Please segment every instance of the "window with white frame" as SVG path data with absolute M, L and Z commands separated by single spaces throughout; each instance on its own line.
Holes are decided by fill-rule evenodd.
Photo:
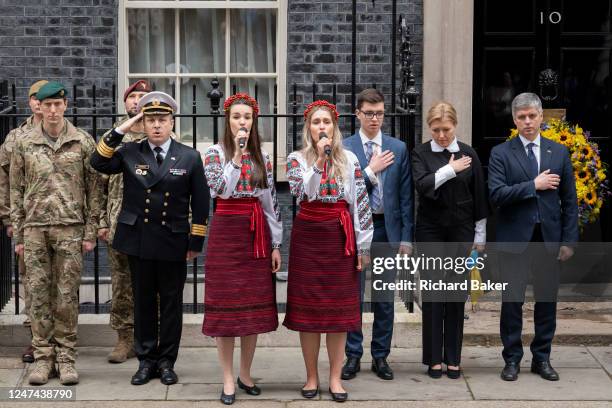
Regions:
M 211 80 L 218 77 L 224 96 L 220 103 L 236 89 L 258 97 L 261 113 L 273 113 L 276 83 L 279 113 L 284 113 L 285 105 L 286 27 L 286 0 L 223 0 L 219 1 L 201 0 L 120 0 L 119 21 L 119 62 L 121 90 L 139 79 L 148 79 L 156 90 L 163 91 L 175 96 L 181 113 L 192 114 L 194 87 L 198 114 L 209 114 L 211 110 L 209 98 L 205 95 L 212 89 Z M 213 142 L 213 127 L 211 118 L 198 118 L 196 132 L 198 148 L 203 148 Z M 176 121 L 176 131 L 183 143 L 193 142 L 194 131 L 192 118 L 183 118 Z M 259 131 L 267 149 L 271 154 L 272 130 L 272 118 L 261 118 Z M 279 121 L 278 144 L 281 157 L 285 152 L 284 124 Z M 219 139 L 223 133 L 223 121 L 219 120 Z

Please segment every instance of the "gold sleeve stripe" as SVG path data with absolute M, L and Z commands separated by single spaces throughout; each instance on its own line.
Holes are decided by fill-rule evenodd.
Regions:
M 106 144 L 102 138 L 98 144 L 97 149 L 98 153 L 104 157 L 109 158 L 114 154 L 114 149 L 111 148 L 107 145 Z
M 110 151 L 104 150 L 104 148 L 98 144 L 97 151 L 102 157 L 109 158 L 111 158 L 113 155 L 114 151 L 108 152 Z
M 207 231 L 207 227 L 205 225 L 193 224 L 192 227 L 191 234 L 197 236 L 205 236 Z

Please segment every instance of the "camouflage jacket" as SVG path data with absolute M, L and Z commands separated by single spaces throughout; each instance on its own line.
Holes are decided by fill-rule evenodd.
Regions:
M 96 240 L 98 221 L 100 215 L 103 197 L 102 181 L 100 175 L 90 166 L 90 157 L 95 149 L 95 141 L 89 134 L 64 119 L 64 129 L 53 146 L 43 132 L 42 123 L 23 135 L 16 143 L 11 159 L 10 178 L 11 222 L 15 230 L 14 235 L 16 244 L 23 243 L 23 231 L 24 227 L 45 226 L 55 226 L 84 224 L 85 230 L 84 240 Z
M 20 135 L 29 131 L 34 127 L 33 122 L 33 116 L 31 116 L 18 127 L 9 132 L 0 148 L 0 225 L 10 225 L 10 189 L 9 172 L 11 155 L 16 141 L 19 139 Z
M 122 207 L 123 191 L 123 175 L 120 173 L 108 176 L 102 175 L 103 179 L 107 185 L 104 205 L 103 205 L 99 228 L 110 228 L 109 239 L 109 243 L 112 243 L 117 224 L 117 219 Z M 123 136 L 122 143 L 138 141 L 146 139 L 146 134 L 137 132 L 128 132 Z M 129 119 L 127 116 L 120 119 L 112 128 L 116 128 Z M 112 130 L 111 128 L 103 137 L 110 133 Z

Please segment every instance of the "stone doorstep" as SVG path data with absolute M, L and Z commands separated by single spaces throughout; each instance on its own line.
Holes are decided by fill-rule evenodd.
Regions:
M 582 318 L 564 318 L 561 314 L 558 320 L 555 344 L 568 345 L 612 345 L 612 323 L 599 319 L 592 321 Z M 500 345 L 498 313 L 490 311 L 481 311 L 475 314 L 465 309 L 469 317 L 466 321 L 463 340 L 465 346 L 476 345 L 489 346 Z M 116 340 L 116 332 L 109 327 L 109 314 L 80 314 L 79 319 L 79 346 L 112 347 Z M 393 347 L 405 348 L 421 347 L 421 311 L 416 307 L 416 313 L 396 312 L 394 328 Z M 0 346 L 21 346 L 29 341 L 29 332 L 23 325 L 25 315 L 16 315 L 2 314 L 0 318 Z M 201 330 L 203 314 L 183 314 L 183 331 L 181 347 L 215 347 L 214 339 L 202 335 Z M 279 317 L 279 328 L 274 332 L 259 335 L 258 344 L 263 347 L 299 347 L 299 335 L 281 325 L 285 315 L 281 313 Z M 525 321 L 523 343 L 528 345 L 533 337 L 533 322 L 527 311 Z M 364 322 L 364 335 L 367 340 L 371 335 L 373 314 L 365 313 L 363 318 Z M 397 305 L 396 311 L 401 306 Z

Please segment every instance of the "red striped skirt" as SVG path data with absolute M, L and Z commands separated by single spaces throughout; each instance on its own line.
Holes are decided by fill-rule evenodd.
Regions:
M 360 276 L 355 266 L 356 262 L 355 250 L 352 255 L 345 255 L 346 234 L 339 218 L 323 221 L 313 221 L 304 219 L 298 214 L 294 221 L 291 238 L 287 296 L 287 310 L 283 324 L 291 330 L 322 333 L 355 331 L 361 328 L 360 309 Z
M 211 223 L 205 265 L 205 285 L 203 334 L 215 337 L 236 337 L 275 331 L 278 326 L 278 319 L 274 279 L 271 269 L 270 249 L 263 258 L 255 258 L 253 250 L 255 231 L 251 231 L 252 219 L 250 215 L 221 214 L 214 212 Z M 222 206 L 230 206 L 238 201 L 243 208 L 246 199 L 235 199 L 231 200 L 218 200 L 217 211 Z M 266 248 L 270 248 L 270 233 L 266 223 L 264 235 Z

